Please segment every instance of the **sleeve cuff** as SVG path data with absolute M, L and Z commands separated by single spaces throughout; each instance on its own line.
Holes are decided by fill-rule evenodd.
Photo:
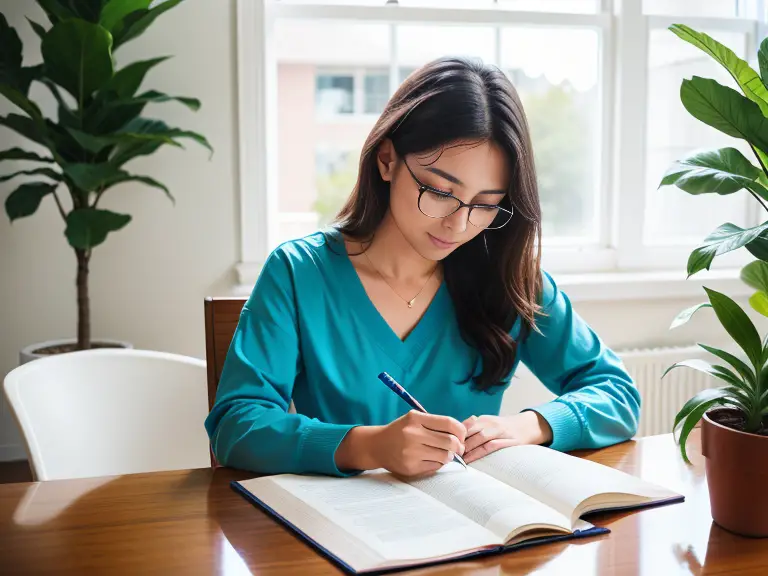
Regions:
M 335 452 L 346 435 L 355 425 L 330 424 L 318 421 L 314 421 L 308 424 L 303 434 L 299 452 L 300 467 L 308 472 L 344 477 L 358 474 L 362 471 L 340 471 L 335 463 Z
M 564 452 L 580 448 L 583 427 L 579 418 L 573 408 L 566 404 L 557 400 L 554 400 L 547 403 L 528 409 L 539 413 L 549 424 L 552 430 L 553 436 L 552 442 L 548 446 L 553 449 Z

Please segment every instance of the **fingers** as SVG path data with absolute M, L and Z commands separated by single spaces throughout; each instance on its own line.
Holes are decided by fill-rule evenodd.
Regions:
M 470 451 L 467 451 L 462 457 L 467 464 L 468 464 L 500 449 L 518 445 L 519 441 L 515 439 L 509 439 L 502 438 L 491 440 Z
M 435 431 L 423 427 L 420 436 L 420 440 L 424 445 L 446 451 L 463 454 L 466 449 L 464 444 L 454 435 Z
M 465 453 L 468 453 L 476 449 L 480 446 L 492 440 L 499 438 L 503 432 L 501 429 L 493 428 L 480 428 L 474 433 L 468 436 L 465 443 Z
M 418 420 L 421 425 L 426 428 L 437 432 L 441 432 L 447 434 L 451 434 L 457 438 L 463 443 L 466 435 L 466 427 L 456 419 L 446 416 L 427 414 L 415 411 L 411 411 L 412 417 Z
M 467 429 L 457 420 L 451 417 L 447 416 L 419 413 L 421 424 L 426 428 L 436 431 L 454 435 L 463 443 Z

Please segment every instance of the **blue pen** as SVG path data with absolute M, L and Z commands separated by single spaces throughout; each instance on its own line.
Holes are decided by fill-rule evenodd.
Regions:
M 378 377 L 385 385 L 397 394 L 411 407 L 423 413 L 428 413 L 422 405 L 396 381 L 386 372 L 382 372 Z M 458 462 L 466 469 L 467 465 L 464 461 L 458 454 L 454 454 L 454 461 Z

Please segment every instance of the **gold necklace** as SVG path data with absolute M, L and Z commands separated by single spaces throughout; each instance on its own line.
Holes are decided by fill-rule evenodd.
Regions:
M 413 304 L 418 296 L 419 296 L 426 286 L 429 283 L 437 268 L 437 265 L 434 267 L 432 272 L 429 277 L 425 283 L 416 295 L 410 300 L 403 298 L 392 286 L 387 280 L 384 276 L 376 267 L 367 254 L 367 250 L 363 252 L 363 253 L 371 266 L 397 296 L 407 304 L 409 308 L 412 308 Z

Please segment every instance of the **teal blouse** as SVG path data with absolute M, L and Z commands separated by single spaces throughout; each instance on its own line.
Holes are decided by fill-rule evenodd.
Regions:
M 220 464 L 262 473 L 317 473 L 344 476 L 334 463 L 335 451 L 350 428 L 359 425 L 383 425 L 408 412 L 408 405 L 378 380 L 377 375 L 386 370 L 432 413 L 448 415 L 462 421 L 472 415 L 499 414 L 503 393 L 516 394 L 512 378 L 494 393 L 474 391 L 465 378 L 477 368 L 480 354 L 462 340 L 450 295 L 443 282 L 419 323 L 403 341 L 391 329 L 370 300 L 345 249 L 340 232 L 332 229 L 281 245 L 271 253 L 244 308 L 225 361 L 213 409 L 205 422 L 214 453 Z M 542 271 L 544 282 L 542 305 L 546 314 L 538 319 L 539 332 L 532 331 L 520 342 L 514 368 L 522 361 L 557 397 L 553 401 L 530 408 L 543 416 L 553 429 L 552 449 L 563 450 L 602 447 L 628 439 L 636 433 L 641 397 L 621 362 L 576 312 L 548 273 Z M 521 332 L 519 319 L 510 331 L 514 338 Z M 297 413 L 287 412 L 292 399 Z

